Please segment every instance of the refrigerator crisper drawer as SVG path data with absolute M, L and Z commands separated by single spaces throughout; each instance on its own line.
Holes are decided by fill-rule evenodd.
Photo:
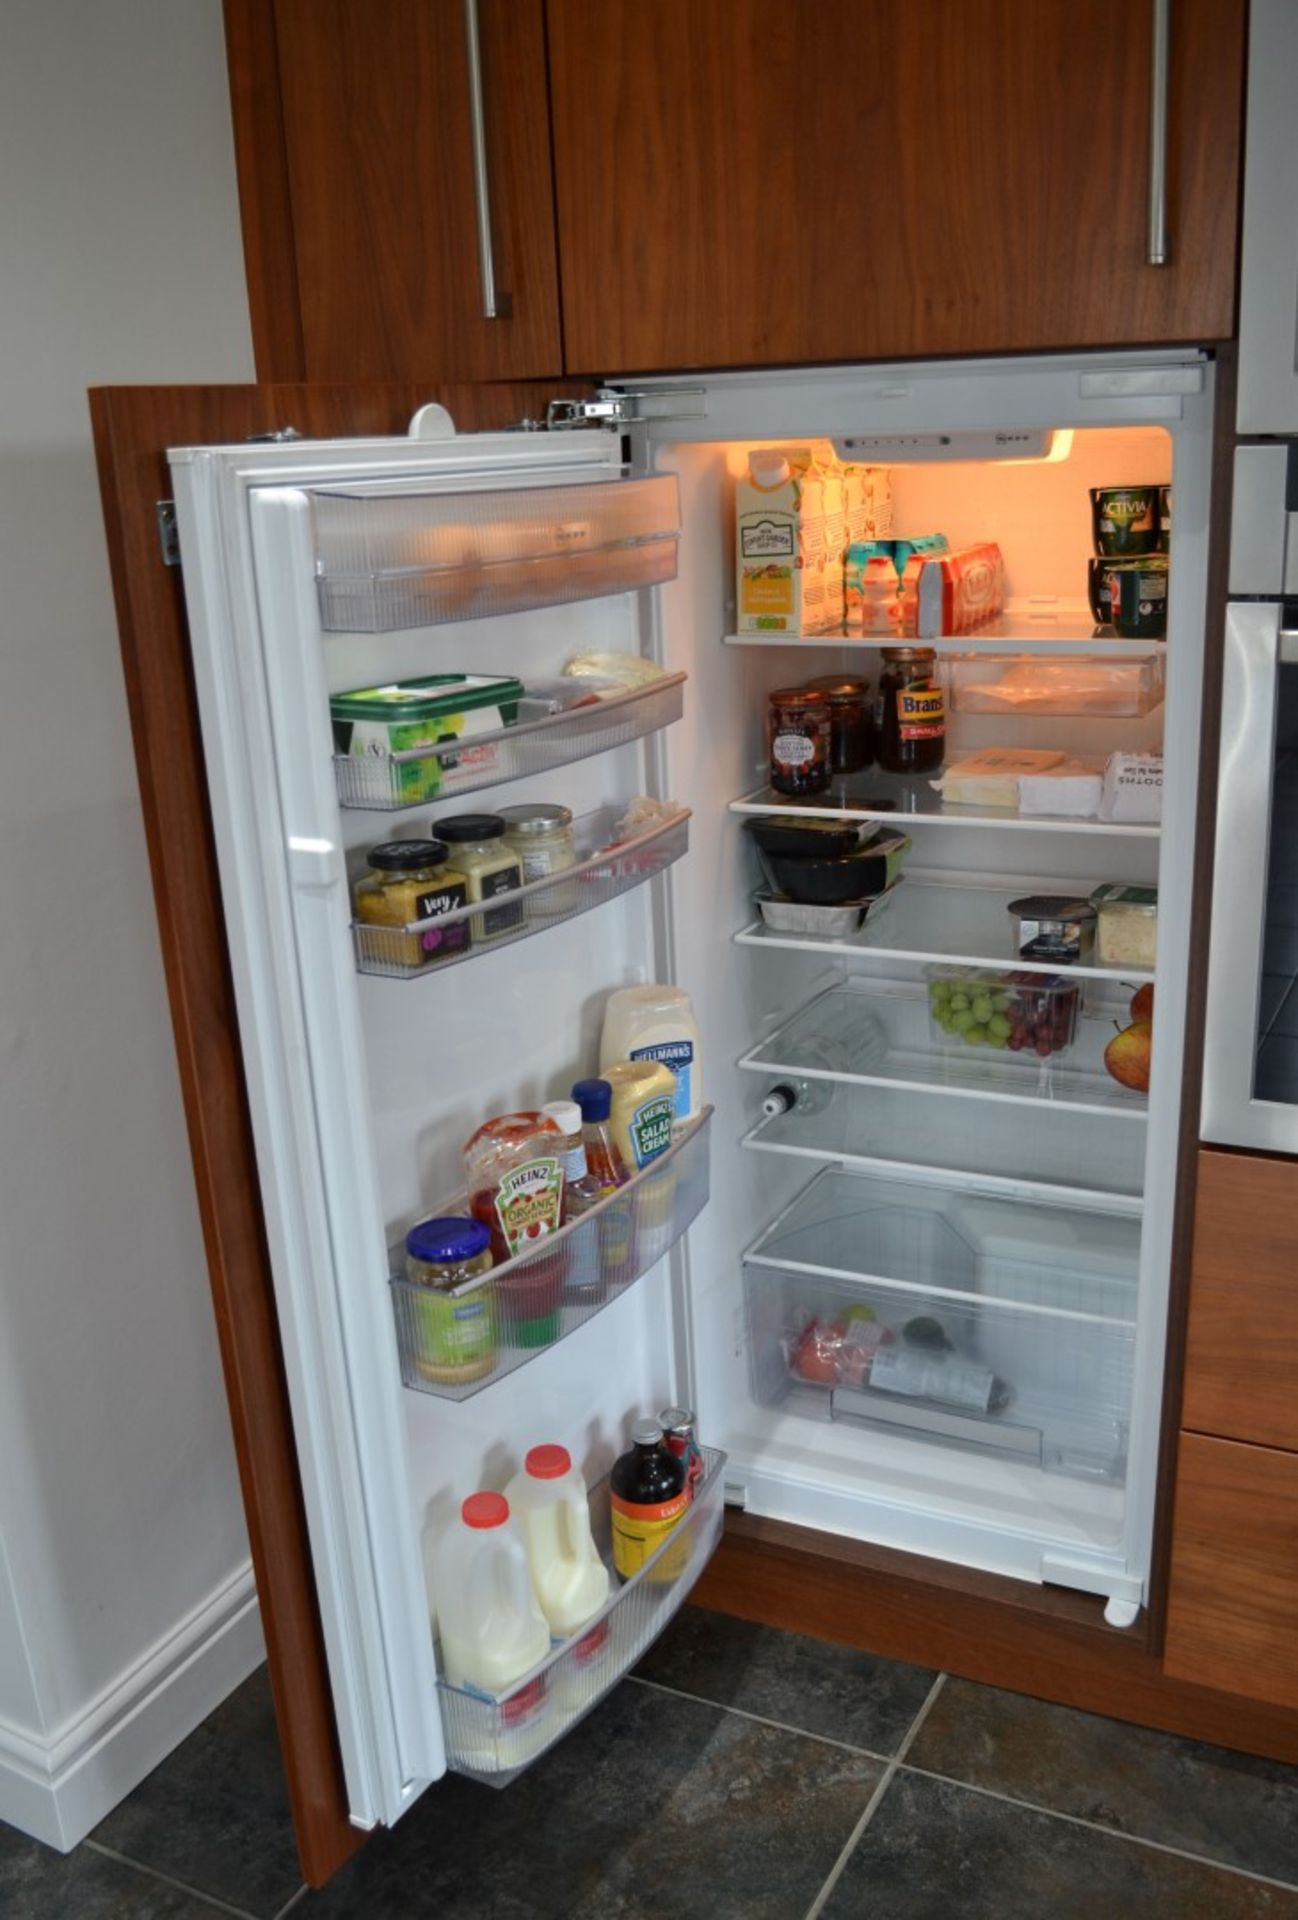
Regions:
M 682 718 L 685 674 L 666 676 L 643 686 L 541 719 L 485 733 L 459 736 L 439 746 L 422 746 L 382 755 L 369 752 L 334 755 L 334 769 L 341 807 L 375 811 L 402 810 L 562 767 L 631 743 Z
M 618 835 L 624 808 L 613 805 L 579 817 L 572 825 L 578 863 L 550 876 L 493 896 L 489 905 L 477 903 L 397 927 L 355 920 L 351 923 L 357 969 L 360 973 L 405 980 L 424 978 L 483 953 L 491 952 L 577 917 L 660 875 L 688 850 L 690 811 L 683 808 L 639 831 Z
M 509 1694 L 494 1697 L 438 1680 L 450 1769 L 498 1786 L 505 1785 L 573 1728 L 631 1669 L 684 1603 L 719 1541 L 723 1517 L 724 1453 L 704 1448 L 704 1472 L 689 1508 L 656 1552 L 630 1580 L 618 1589 L 612 1558 L 607 1480 L 591 1489 L 590 1504 L 594 1539 L 612 1574 L 615 1589 L 601 1613 L 577 1635 L 554 1646 L 547 1660 L 522 1678 Z
M 672 580 L 676 573 L 680 517 L 677 479 L 668 476 L 486 491 L 379 494 L 320 488 L 311 492 L 321 622 L 326 631 L 383 632 L 494 616 L 626 592 Z
M 921 1440 L 987 1451 L 1079 1478 L 1123 1480 L 1131 1396 L 1138 1248 L 1137 1222 L 941 1192 L 839 1173 L 821 1175 L 743 1258 L 753 1393 L 757 1403 L 816 1419 L 856 1421 Z
M 654 1267 L 692 1223 L 709 1198 L 709 1133 L 712 1108 L 684 1126 L 670 1148 L 584 1217 L 545 1241 L 541 1252 L 519 1255 L 455 1294 L 439 1294 L 403 1278 L 404 1247 L 393 1248 L 391 1287 L 403 1381 L 410 1388 L 451 1400 L 466 1400 L 566 1338 Z M 446 1211 L 467 1208 L 461 1199 Z

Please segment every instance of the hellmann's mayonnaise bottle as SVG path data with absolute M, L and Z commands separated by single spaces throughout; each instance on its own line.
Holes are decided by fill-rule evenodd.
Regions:
M 650 984 L 619 989 L 610 994 L 606 1005 L 600 1050 L 601 1076 L 612 1063 L 654 1061 L 670 1067 L 676 1078 L 675 1123 L 680 1123 L 697 1115 L 702 1107 L 700 1036 L 688 992 L 670 984 Z

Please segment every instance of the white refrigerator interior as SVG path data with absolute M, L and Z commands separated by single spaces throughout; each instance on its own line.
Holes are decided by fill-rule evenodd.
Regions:
M 1149 1571 L 1177 1149 L 1193 858 L 1212 404 L 1212 364 L 1182 353 L 713 378 L 688 390 L 645 382 L 620 429 L 177 451 L 172 456 L 203 733 L 277 1298 L 348 1789 L 358 1823 L 390 1822 L 449 1764 L 509 1775 L 592 1705 L 674 1606 L 666 1577 L 613 1599 L 604 1678 L 576 1688 L 565 1652 L 546 1731 L 475 1762 L 436 1670 L 426 1575 L 428 1550 L 465 1494 L 503 1486 L 534 1442 L 561 1441 L 592 1485 L 625 1447 L 632 1420 L 673 1401 L 695 1407 L 701 1440 L 728 1457 L 710 1482 L 682 1598 L 716 1536 L 720 1498 L 781 1520 L 1105 1596 L 1115 1624 L 1135 1617 Z M 1110 656 L 1144 664 L 1155 693 L 1130 715 L 949 713 L 947 745 L 1166 750 L 1162 829 L 948 811 L 917 787 L 895 816 L 913 845 L 890 913 L 844 942 L 763 935 L 751 898 L 759 877 L 743 819 L 782 806 L 767 790 L 766 695 L 818 672 L 879 673 L 878 641 L 736 634 L 732 496 L 750 447 L 829 438 L 891 471 L 896 529 L 1000 542 L 1012 599 L 997 627 L 936 646 L 973 685 L 986 663 Z M 604 999 L 613 987 L 656 979 L 688 989 L 704 1039 L 710 1118 L 643 1197 L 643 1271 L 543 1349 L 511 1353 L 479 1391 L 415 1391 L 394 1331 L 391 1249 L 410 1226 L 463 1194 L 459 1149 L 484 1116 L 540 1105 L 595 1070 Z M 571 721 L 520 741 L 471 799 L 449 794 L 391 810 L 339 805 L 329 695 L 438 672 L 544 677 L 585 650 L 640 653 L 685 682 L 656 707 L 582 744 Z M 1111 881 L 1157 884 L 1159 907 L 1153 1078 L 1147 1100 L 1115 1086 L 1101 1054 L 1143 973 L 1093 963 L 1079 977 L 1078 1041 L 1050 1075 L 1000 1056 L 952 1064 L 930 1033 L 925 969 L 938 962 L 1014 967 L 1008 899 Z M 431 820 L 534 799 L 604 821 L 570 895 L 528 898 L 515 937 L 406 977 L 376 975 L 351 927 L 350 885 L 376 841 L 426 836 Z M 1168 642 L 1095 641 L 1086 599 L 1090 487 L 1170 484 L 1175 500 Z M 937 1320 L 987 1390 L 962 1408 L 795 1377 L 787 1362 L 800 1325 L 852 1312 L 888 1325 Z M 619 859 L 599 853 L 607 822 L 640 793 L 690 811 Z M 999 434 L 1040 433 L 1049 458 L 970 460 Z M 763 1115 L 768 1086 L 791 1075 L 817 1091 L 793 1113 Z M 679 544 L 661 524 L 679 489 Z

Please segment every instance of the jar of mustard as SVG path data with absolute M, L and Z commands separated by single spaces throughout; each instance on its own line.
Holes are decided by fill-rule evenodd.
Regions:
M 496 1363 L 496 1338 L 493 1290 L 490 1283 L 457 1297 L 454 1290 L 490 1272 L 493 1264 L 488 1227 L 475 1220 L 451 1216 L 424 1221 L 406 1237 L 406 1277 L 420 1292 L 405 1298 L 413 1368 L 422 1378 L 442 1384 L 465 1383 L 484 1378 Z
M 498 815 L 465 813 L 436 822 L 437 834 L 451 845 L 453 862 L 465 874 L 470 902 L 490 901 L 523 885 L 523 868 L 518 854 L 505 843 L 506 821 Z M 524 905 L 515 903 L 471 916 L 473 939 L 486 942 L 516 931 L 524 925 Z
M 433 921 L 470 902 L 468 876 L 458 865 L 448 865 L 446 844 L 440 840 L 399 840 L 372 847 L 366 855 L 369 872 L 356 884 L 353 897 L 356 920 L 374 931 L 360 934 L 363 955 L 379 966 L 414 971 L 468 950 L 472 940 L 467 919 L 444 926 L 430 925 L 413 932 L 404 931 L 415 923 Z

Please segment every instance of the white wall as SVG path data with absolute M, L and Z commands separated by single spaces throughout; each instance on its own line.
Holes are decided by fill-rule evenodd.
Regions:
M 63 1799 L 52 1838 L 71 1841 L 74 1826 L 156 1760 L 256 1654 L 246 1544 L 165 998 L 84 393 L 98 383 L 243 381 L 252 377 L 219 0 L 45 0 L 6 9 L 0 88 L 0 1080 L 0 1816 L 24 1817 L 4 1795 L 4 1756 L 50 1754 L 53 1785 L 84 1761 L 81 1745 L 148 1706 L 153 1720 L 122 1743 L 122 1767 L 96 1762 L 95 1788 Z M 180 1664 L 188 1674 L 167 1705 L 166 1676 Z M 224 1649 L 197 1674 L 209 1638 Z

